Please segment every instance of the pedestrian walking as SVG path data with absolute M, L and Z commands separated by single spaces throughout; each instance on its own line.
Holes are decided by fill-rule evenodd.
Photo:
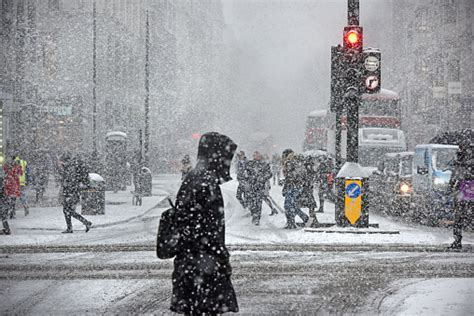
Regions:
M 16 217 L 15 207 L 17 199 L 21 196 L 20 177 L 23 173 L 22 169 L 19 163 L 15 159 L 15 157 L 11 157 L 3 166 L 3 170 L 5 174 L 4 187 L 4 193 L 8 199 L 8 216 L 12 219 Z
M 20 198 L 19 200 L 23 207 L 25 216 L 29 214 L 28 192 L 29 177 L 30 177 L 29 167 L 28 164 L 26 160 L 21 158 L 18 154 L 15 158 L 15 159 L 21 167 L 22 171 L 22 173 L 20 176 Z
M 309 212 L 309 216 L 313 218 L 317 222 L 315 211 L 317 204 L 314 197 L 314 185 L 317 177 L 316 164 L 315 162 L 316 158 L 311 156 L 301 156 L 305 170 L 305 174 L 302 179 L 302 192 L 301 196 L 299 200 L 299 207 L 308 208 Z
M 317 170 L 316 181 L 318 189 L 319 204 L 318 213 L 324 213 L 324 203 L 327 198 L 332 195 L 331 189 L 332 185 L 332 179 L 330 179 L 332 176 L 332 164 L 330 158 L 327 156 L 322 155 L 318 157 L 319 163 Z
M 192 168 L 191 159 L 190 161 L 190 156 L 186 154 L 181 161 L 181 171 L 182 175 L 181 180 L 183 180 L 190 171 Z
M 236 197 L 244 209 L 248 207 L 248 190 L 246 168 L 247 159 L 244 151 L 240 151 L 237 155 L 237 176 L 238 186 L 237 190 Z
M 299 207 L 299 203 L 298 202 L 302 192 L 303 180 L 305 173 L 305 167 L 301 158 L 294 153 L 292 149 L 287 149 L 283 151 L 282 156 L 284 183 L 282 193 L 285 198 L 284 206 L 286 213 L 286 217 L 287 221 L 285 229 L 293 229 L 297 228 L 295 217 L 297 214 L 303 221 L 302 225 L 305 226 L 309 220 L 309 216 L 304 213 Z
M 35 192 L 35 199 L 36 203 L 41 202 L 39 201 L 43 200 L 44 193 L 47 187 L 49 179 L 49 169 L 48 160 L 45 152 L 40 152 L 35 161 L 32 168 L 30 169 L 31 173 L 30 182 Z
M 452 249 L 462 249 L 462 231 L 468 227 L 472 227 L 474 203 L 474 144 L 469 145 L 460 145 L 454 164 L 454 170 L 450 182 L 450 189 L 454 197 L 454 224 L 453 228 L 454 242 L 448 247 Z
M 232 272 L 229 260 L 230 255 L 225 244 L 225 233 L 224 204 L 220 185 L 230 180 L 230 165 L 237 146 L 229 137 L 215 132 L 203 134 L 199 143 L 196 167 L 190 171 L 180 188 L 177 195 L 175 217 L 178 231 L 181 231 L 178 252 L 174 260 L 174 270 L 172 276 L 173 290 L 170 310 L 174 312 L 190 315 L 200 315 L 204 313 L 212 315 L 228 312 L 238 312 L 238 305 L 235 293 L 230 279 Z
M 276 153 L 272 156 L 271 164 L 272 176 L 273 181 L 273 185 L 275 185 L 279 183 L 280 182 L 281 172 L 281 165 L 282 165 L 281 161 L 281 157 Z
M 3 170 L 0 170 L 0 217 L 2 221 L 3 229 L 3 231 L 2 231 L 4 235 L 9 235 L 12 233 L 11 232 L 8 221 L 9 212 L 12 206 L 12 204 L 14 208 L 14 205 L 11 200 L 6 194 L 5 189 L 5 181 L 6 179 Z
M 260 222 L 262 207 L 262 203 L 264 199 L 265 195 L 265 188 L 266 184 L 272 177 L 270 165 L 263 160 L 263 156 L 259 151 L 255 151 L 253 155 L 253 160 L 248 161 L 246 165 L 247 180 L 248 190 L 248 198 L 249 206 L 252 217 L 252 223 L 258 226 Z
M 87 184 L 88 180 L 88 173 L 84 163 L 80 160 L 71 156 L 69 153 L 65 153 L 61 159 L 61 191 L 63 208 L 67 229 L 62 233 L 73 233 L 71 217 L 73 217 L 85 225 L 85 232 L 89 231 L 92 225 L 92 223 L 76 212 L 75 209 L 80 200 L 80 195 L 81 187 Z

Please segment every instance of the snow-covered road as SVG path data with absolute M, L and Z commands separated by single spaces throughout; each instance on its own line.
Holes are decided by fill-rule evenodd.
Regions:
M 396 314 L 443 314 L 448 311 L 460 314 L 474 309 L 473 301 L 474 257 L 472 253 L 473 234 L 468 232 L 464 239 L 466 246 L 462 252 L 445 252 L 445 247 L 452 238 L 450 229 L 427 227 L 405 223 L 397 219 L 371 214 L 371 222 L 379 223 L 381 230 L 397 230 L 400 234 L 392 235 L 374 234 L 369 235 L 307 232 L 302 229 L 288 231 L 283 229 L 285 222 L 284 214 L 269 217 L 270 209 L 264 204 L 261 226 L 253 226 L 247 210 L 242 209 L 235 197 L 236 181 L 221 186 L 225 201 L 226 223 L 226 241 L 232 254 L 233 278 L 242 314 L 315 314 L 319 313 Z M 178 177 L 166 175 L 154 178 L 154 189 L 158 193 L 141 208 L 131 207 L 129 196 L 112 196 L 121 203 L 109 204 L 106 214 L 93 217 L 96 227 L 86 234 L 80 228 L 70 235 L 59 234 L 64 221 L 59 209 L 45 207 L 32 210 L 30 217 L 22 217 L 21 212 L 13 224 L 14 234 L 0 238 L 0 314 L 114 314 L 145 313 L 164 314 L 168 312 L 171 289 L 172 260 L 159 260 L 155 257 L 154 248 L 159 216 L 167 207 L 165 197 L 177 192 L 180 182 Z M 317 216 L 321 222 L 334 222 L 334 205 L 325 203 L 326 212 Z M 271 195 L 278 204 L 284 205 L 279 186 L 272 188 Z

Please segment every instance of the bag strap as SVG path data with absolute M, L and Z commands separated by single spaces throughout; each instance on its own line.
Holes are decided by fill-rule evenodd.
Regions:
M 173 209 L 176 209 L 175 206 L 170 198 L 167 198 L 168 201 L 170 205 Z

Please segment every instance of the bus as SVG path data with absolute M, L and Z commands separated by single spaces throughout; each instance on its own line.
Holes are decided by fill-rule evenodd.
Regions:
M 375 167 L 385 153 L 389 152 L 406 151 L 406 142 L 404 132 L 400 129 L 401 123 L 401 105 L 400 98 L 396 92 L 382 88 L 379 93 L 362 95 L 359 110 L 359 156 L 361 165 Z M 309 113 L 307 117 L 305 138 L 303 146 L 303 150 L 324 150 L 334 154 L 335 152 L 335 114 L 327 110 L 318 110 Z M 342 128 L 341 143 L 341 157 L 346 158 L 347 118 L 344 114 L 341 119 Z

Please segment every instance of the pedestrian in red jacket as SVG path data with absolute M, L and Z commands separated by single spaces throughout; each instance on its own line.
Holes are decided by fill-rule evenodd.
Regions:
M 14 157 L 4 165 L 3 168 L 5 174 L 4 187 L 4 193 L 8 201 L 8 203 L 10 218 L 15 218 L 15 207 L 17 198 L 19 198 L 21 194 L 20 177 L 23 173 L 22 169 L 19 163 L 15 161 Z

